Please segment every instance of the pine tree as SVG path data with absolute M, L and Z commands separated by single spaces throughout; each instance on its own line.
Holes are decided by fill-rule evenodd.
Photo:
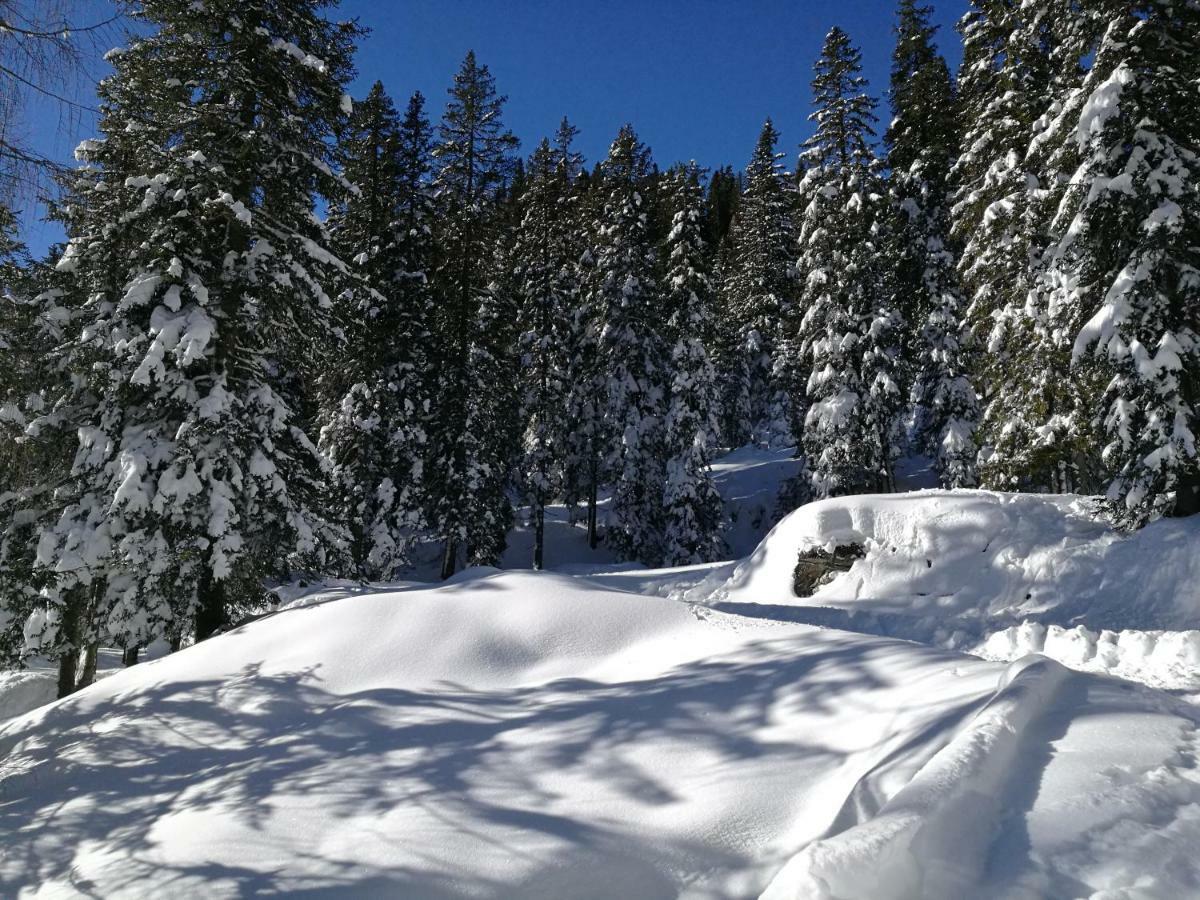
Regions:
M 1070 348 L 1056 338 L 1054 324 L 1034 300 L 1046 245 L 1048 174 L 1029 150 L 1042 116 L 1053 107 L 1054 42 L 1049 3 L 1012 4 L 998 0 L 973 0 L 972 9 L 963 20 L 964 60 L 959 80 L 961 120 L 965 123 L 962 152 L 951 175 L 956 189 L 951 234 L 964 245 L 957 270 L 968 302 L 966 317 L 977 352 L 973 375 L 983 405 L 979 433 L 981 483 L 999 489 L 1070 490 L 1078 486 L 1077 434 L 1085 424 L 1079 386 L 1066 377 Z
M 861 74 L 861 56 L 844 32 L 835 27 L 828 35 L 815 69 L 814 88 L 816 134 L 805 144 L 805 179 L 800 192 L 808 201 L 802 215 L 799 268 L 804 284 L 799 340 L 805 359 L 811 362 L 805 397 L 796 401 L 805 408 L 803 445 L 818 497 L 891 489 L 891 466 L 897 451 L 897 423 L 902 400 L 898 379 L 900 314 L 890 305 L 895 292 L 878 260 L 886 244 L 884 192 L 870 145 L 873 130 L 875 101 L 866 93 L 866 83 Z
M 557 149 L 546 139 L 536 148 L 527 168 L 529 180 L 523 198 L 523 214 L 512 255 L 520 337 L 521 420 L 524 428 L 523 455 L 520 466 L 521 482 L 529 504 L 534 532 L 533 567 L 542 570 L 545 560 L 545 506 L 562 491 L 562 476 L 569 424 L 567 416 L 567 378 L 571 340 L 571 316 L 579 291 L 572 240 L 567 228 L 571 185 L 578 158 L 571 149 L 572 128 L 564 122 Z
M 346 343 L 323 387 L 327 398 L 319 447 L 330 460 L 338 515 L 350 531 L 351 574 L 362 579 L 388 579 L 409 562 L 409 547 L 421 530 L 425 410 L 428 400 L 422 378 L 428 367 L 424 355 L 428 309 L 425 274 L 429 261 L 424 174 L 428 171 L 429 130 L 418 94 L 410 105 L 402 132 L 397 112 L 378 81 L 362 102 L 355 104 L 341 148 L 343 175 L 355 187 L 331 213 L 330 226 L 333 248 L 340 258 L 353 262 L 353 279 L 338 298 L 338 311 Z
M 792 315 L 794 300 L 792 206 L 781 154 L 777 151 L 778 133 L 769 118 L 763 127 L 746 172 L 746 186 L 732 227 L 735 258 L 723 284 L 725 317 L 735 343 L 729 355 L 733 375 L 725 404 L 727 438 L 733 447 L 753 441 L 761 444 L 786 443 L 790 436 L 786 412 L 781 410 L 774 372 L 776 365 L 776 346 L 781 335 L 781 323 Z
M 731 166 L 727 165 L 712 172 L 709 179 L 704 208 L 705 226 L 704 237 L 708 250 L 710 266 L 715 264 L 716 258 L 732 227 L 740 199 L 742 188 L 741 179 Z
M 24 246 L 16 239 L 15 216 L 0 202 L 0 666 L 19 665 L 24 652 L 23 629 L 28 615 L 37 608 L 40 581 L 33 565 L 37 533 L 51 505 L 51 495 L 68 462 L 57 449 L 63 442 L 40 440 L 36 432 L 26 433 L 31 423 L 45 414 L 47 403 L 60 389 L 53 353 L 69 313 L 56 305 L 53 296 L 38 297 L 40 273 L 30 262 Z
M 603 465 L 613 478 L 613 497 L 606 540 L 621 557 L 655 563 L 661 558 L 663 461 L 662 442 L 662 418 L 665 411 L 665 349 L 660 331 L 661 308 L 656 288 L 656 253 L 649 231 L 649 220 L 642 191 L 650 175 L 649 152 L 627 124 L 613 143 L 603 167 L 604 203 L 596 229 L 598 237 L 595 263 L 590 275 L 591 305 L 597 310 L 600 327 L 596 348 L 598 371 L 604 375 L 601 406 L 604 424 L 602 439 Z
M 469 52 L 454 80 L 434 151 L 437 169 L 434 182 L 438 207 L 440 259 L 434 283 L 438 309 L 435 366 L 440 375 L 433 418 L 429 480 L 431 530 L 444 545 L 442 576 L 449 577 L 458 567 L 461 548 L 470 564 L 498 561 L 513 512 L 506 492 L 516 413 L 511 361 L 515 312 L 493 282 L 498 269 L 497 248 L 501 233 L 499 196 L 508 184 L 517 139 L 504 128 L 501 117 L 506 98 L 496 94 L 493 75 Z
M 1074 126 L 1064 137 L 1081 156 L 1052 227 L 1058 239 L 1049 255 L 1049 305 L 1088 315 L 1073 342 L 1075 369 L 1103 365 L 1108 386 L 1102 397 L 1094 397 L 1094 415 L 1110 438 L 1103 457 L 1113 475 L 1108 490 L 1117 521 L 1133 528 L 1164 514 L 1200 512 L 1200 459 L 1196 450 L 1200 400 L 1200 131 L 1194 113 L 1200 73 L 1200 50 L 1190 36 L 1200 33 L 1200 6 L 1148 0 L 1140 3 L 1105 2 L 1100 5 L 1108 24 L 1084 87 Z
M 319 2 L 146 0 L 137 13 L 151 33 L 109 57 L 116 73 L 100 85 L 103 140 L 83 142 L 79 154 L 91 168 L 81 176 L 107 188 L 73 196 L 81 206 L 59 267 L 80 320 L 66 354 L 75 371 L 75 396 L 64 402 L 77 418 L 79 440 L 62 515 L 41 537 L 38 561 L 57 578 L 31 640 L 49 651 L 68 642 L 83 594 L 93 634 L 129 647 L 193 626 L 197 639 L 208 636 L 235 612 L 260 601 L 264 576 L 321 564 L 338 538 L 321 517 L 322 481 L 319 455 L 302 427 L 299 371 L 326 338 L 330 299 L 325 289 L 346 268 L 327 249 L 326 235 L 313 214 L 312 191 L 334 192 L 328 139 L 345 121 L 353 26 L 326 22 Z
M 694 164 L 676 167 L 668 173 L 673 219 L 666 245 L 665 306 L 671 313 L 667 331 L 674 344 L 671 354 L 671 381 L 664 424 L 665 487 L 663 493 L 663 564 L 671 566 L 705 562 L 717 557 L 721 549 L 722 501 L 711 478 L 709 462 L 719 434 L 716 413 L 716 375 L 704 342 L 709 332 L 713 292 L 704 237 L 703 198 L 698 167 Z
M 591 173 L 581 172 L 570 195 L 564 226 L 567 234 L 580 237 L 573 247 L 576 259 L 575 274 L 580 286 L 580 297 L 570 316 L 567 386 L 567 420 L 572 424 L 566 436 L 562 495 L 574 519 L 576 507 L 584 506 L 588 544 L 594 550 L 599 542 L 598 511 L 599 490 L 609 474 L 605 468 L 605 415 L 606 377 L 599 355 L 599 343 L 603 321 L 603 296 L 595 290 L 598 249 L 602 236 L 599 223 L 604 205 L 604 180 L 599 168 Z
M 958 149 L 953 91 L 949 70 L 932 42 L 937 29 L 929 23 L 931 8 L 918 6 L 916 0 L 900 0 L 891 78 L 892 122 L 885 135 L 892 201 L 894 209 L 897 307 L 911 325 L 908 352 L 914 360 L 914 435 L 917 446 L 933 457 L 941 482 L 946 487 L 968 487 L 976 484 L 974 431 L 978 420 L 978 402 L 967 372 L 968 338 L 962 322 L 965 308 L 957 281 L 955 254 L 949 240 L 949 170 Z

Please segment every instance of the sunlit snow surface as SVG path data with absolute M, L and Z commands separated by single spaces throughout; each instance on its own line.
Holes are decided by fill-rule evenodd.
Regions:
M 1187 630 L 1198 625 L 1197 522 L 1164 522 L 1126 539 L 1100 525 L 1082 499 L 932 492 L 816 503 L 790 516 L 743 561 L 664 571 L 617 566 L 580 548 L 558 574 L 470 569 L 443 585 L 330 586 L 286 592 L 282 611 L 178 653 L 109 675 L 83 693 L 0 724 L 0 897 L 231 897 L 254 896 L 623 898 L 720 897 L 818 898 L 1182 898 L 1200 896 L 1200 717 L 1180 662 L 1195 651 Z M 867 556 L 808 599 L 791 595 L 791 574 L 798 550 L 853 540 L 867 546 Z M 1065 667 L 1043 657 L 1003 660 L 1042 648 L 1073 665 L 1158 681 L 1175 693 Z M 747 456 L 723 477 L 754 499 L 753 468 L 783 464 Z

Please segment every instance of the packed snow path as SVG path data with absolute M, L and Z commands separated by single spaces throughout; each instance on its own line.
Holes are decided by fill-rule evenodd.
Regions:
M 32 712 L 0 728 L 0 896 L 233 897 L 264 893 L 430 897 L 749 897 L 769 887 L 773 896 L 873 897 L 953 896 L 1054 896 L 1137 889 L 1139 897 L 1181 897 L 1200 890 L 1193 853 L 1200 817 L 1195 708 L 1148 689 L 1067 671 L 1052 663 L 1005 665 L 899 641 L 728 615 L 678 601 L 625 593 L 561 575 L 470 572 L 443 587 L 368 592 L 290 609 L 166 658 L 117 673 L 73 697 Z M 855 881 L 876 870 L 886 881 Z

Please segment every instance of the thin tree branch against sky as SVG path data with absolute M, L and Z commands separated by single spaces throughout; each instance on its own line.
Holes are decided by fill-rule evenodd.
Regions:
M 703 166 L 746 165 L 765 117 L 770 116 L 781 133 L 780 147 L 793 165 L 798 145 L 810 135 L 812 67 L 828 29 L 839 24 L 863 50 L 864 73 L 874 94 L 883 99 L 887 86 L 896 10 L 895 0 L 611 0 L 601 5 L 535 0 L 499 4 L 489 0 L 343 0 L 336 16 L 357 19 L 372 32 L 359 45 L 354 95 L 364 97 L 374 81 L 381 80 L 393 96 L 403 99 L 418 89 L 428 98 L 430 115 L 440 117 L 452 75 L 470 48 L 495 76 L 498 90 L 509 97 L 505 116 L 527 155 L 567 115 L 581 130 L 578 145 L 590 165 L 603 158 L 620 125 L 632 121 L 661 167 L 694 158 Z M 29 110 L 29 128 L 39 152 L 67 163 L 76 140 L 92 134 L 88 115 L 79 116 L 80 133 L 63 137 L 57 127 L 60 111 L 49 101 Z M 961 55 L 954 24 L 966 9 L 966 0 L 930 0 L 939 30 L 938 43 L 954 71 Z M 32 223 L 27 236 L 36 253 L 58 237 L 55 227 Z M 110 4 L 97 3 L 97 18 Z

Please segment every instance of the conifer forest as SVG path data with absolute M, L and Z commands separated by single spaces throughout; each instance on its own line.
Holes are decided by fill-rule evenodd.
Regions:
M 1200 0 L 902 0 L 556 3 L 551 0 L 0 0 L 0 897 L 190 898 L 309 897 L 853 900 L 1200 900 L 1200 15 Z M 775 78 L 753 97 L 739 77 Z

